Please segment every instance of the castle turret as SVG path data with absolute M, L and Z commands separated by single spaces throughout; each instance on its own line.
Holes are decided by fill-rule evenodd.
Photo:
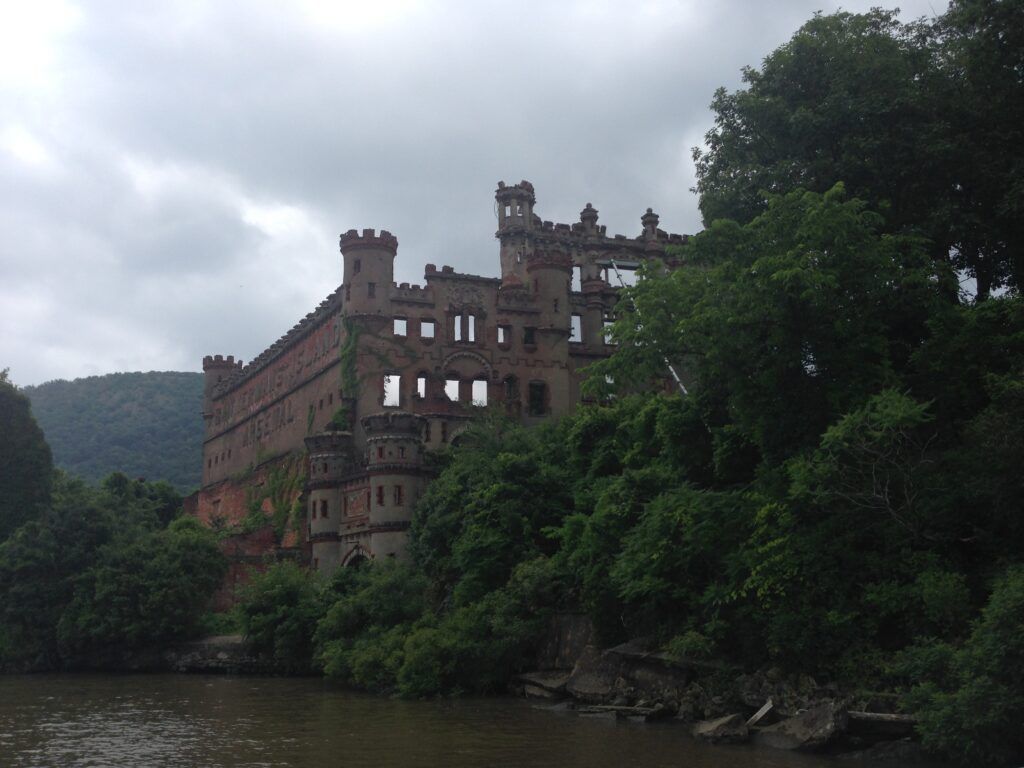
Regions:
M 342 311 L 346 316 L 365 315 L 389 315 L 389 295 L 393 283 L 394 263 L 398 245 L 397 238 L 384 229 L 378 236 L 373 229 L 364 229 L 361 234 L 353 228 L 340 236 L 340 248 L 344 262 L 343 270 L 344 298 Z
M 503 182 L 499 182 L 495 194 L 498 222 L 498 230 L 496 234 L 500 241 L 500 258 L 502 278 L 504 283 L 513 285 L 526 283 L 525 261 L 531 250 L 530 233 L 535 227 L 533 209 L 535 202 L 534 187 L 530 182 L 523 180 L 519 184 L 508 186 Z
M 423 465 L 423 434 L 424 418 L 408 412 L 385 412 L 364 417 L 361 421 L 366 437 L 367 452 L 366 456 L 370 490 L 369 523 L 370 537 L 369 548 L 375 558 L 404 555 L 406 548 L 406 533 L 411 524 L 413 507 L 425 487 L 426 475 Z
M 325 431 L 304 439 L 309 458 L 309 473 L 305 488 L 308 499 L 307 505 L 309 526 L 308 530 L 312 557 L 317 569 L 329 573 L 340 566 L 342 553 L 336 545 L 344 526 L 360 516 L 361 511 L 365 517 L 365 497 L 363 492 L 350 493 L 346 486 L 346 479 L 358 469 L 352 435 L 349 431 Z
M 236 361 L 232 355 L 225 357 L 221 355 L 208 356 L 203 357 L 204 389 L 203 418 L 208 421 L 213 416 L 213 403 L 214 395 L 217 385 L 229 378 L 231 374 L 242 367 L 242 360 Z
M 651 208 L 647 208 L 645 213 L 641 218 L 643 229 L 642 235 L 644 240 L 649 242 L 657 240 L 658 232 L 657 228 L 659 221 L 659 217 Z

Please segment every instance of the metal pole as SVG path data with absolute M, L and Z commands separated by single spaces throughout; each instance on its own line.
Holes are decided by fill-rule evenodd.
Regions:
M 666 355 L 662 354 L 662 359 L 680 390 L 683 396 L 688 396 L 688 391 L 671 363 Z M 610 262 L 615 272 L 618 281 L 622 289 L 626 287 L 614 258 L 610 258 Z M 639 308 L 634 301 L 634 307 L 637 313 L 638 320 L 640 320 L 639 328 L 642 328 L 642 319 Z

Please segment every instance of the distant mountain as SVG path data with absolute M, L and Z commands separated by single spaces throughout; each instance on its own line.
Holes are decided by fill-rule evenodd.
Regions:
M 52 449 L 54 465 L 95 482 L 113 471 L 120 471 L 133 478 L 140 477 L 153 481 L 166 480 L 182 491 L 193 490 L 200 483 L 203 428 L 201 413 L 203 382 L 202 374 L 181 372 L 150 372 L 146 373 L 119 373 L 72 380 L 58 380 L 20 389 L 31 400 L 33 413 Z

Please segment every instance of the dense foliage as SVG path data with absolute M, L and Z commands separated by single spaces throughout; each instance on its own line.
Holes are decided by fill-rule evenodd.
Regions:
M 922 234 L 928 238 L 930 254 L 975 278 L 980 298 L 1002 285 L 1020 287 L 1024 274 L 1024 5 L 1020 0 L 955 0 L 944 15 L 929 23 L 899 24 L 894 13 L 877 9 L 862 15 L 843 13 L 814 17 L 788 42 L 766 58 L 761 68 L 744 70 L 745 88 L 732 93 L 720 88 L 712 104 L 717 124 L 706 136 L 706 149 L 694 150 L 701 208 L 707 226 L 724 217 L 746 224 L 765 209 L 765 193 L 782 194 L 797 188 L 823 193 L 838 181 L 844 181 L 850 193 L 883 215 L 886 232 Z
M 29 399 L 9 381 L 6 369 L 0 375 L 0 440 L 0 541 L 2 541 L 20 525 L 38 515 L 49 501 L 52 471 L 51 452 L 38 425 L 33 417 Z
M 118 667 L 133 653 L 195 635 L 213 592 L 226 572 L 226 562 L 212 533 L 190 518 L 177 518 L 182 500 L 169 484 L 135 481 L 115 472 L 96 489 L 57 471 L 50 504 L 0 544 L 0 664 L 16 669 L 62 669 L 86 667 Z
M 149 372 L 145 373 L 121 373 L 77 379 L 73 381 L 58 380 L 20 390 L 31 399 L 34 413 L 53 451 L 54 461 L 59 468 L 97 483 L 112 472 L 119 471 L 133 477 L 167 481 L 183 493 L 199 485 L 201 472 L 202 410 L 202 374 L 181 372 Z

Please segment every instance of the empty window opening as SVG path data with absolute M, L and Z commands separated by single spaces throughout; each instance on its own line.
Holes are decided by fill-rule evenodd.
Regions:
M 603 322 L 603 335 L 605 344 L 612 345 L 616 343 L 613 338 L 611 330 L 614 324 L 614 320 L 606 319 Z
M 393 502 L 395 506 L 402 506 L 404 503 L 404 489 L 402 485 L 395 485 L 393 488 Z
M 420 399 L 426 398 L 427 390 L 427 378 L 425 374 L 421 374 L 417 377 L 416 384 L 416 391 L 417 397 L 422 398 Z
M 407 319 L 395 317 L 393 323 L 393 335 L 398 336 L 407 336 Z
M 516 208 L 516 212 L 517 216 L 522 216 L 523 214 L 523 207 L 521 203 L 517 203 Z
M 475 315 L 469 313 L 468 317 L 467 330 L 467 339 L 470 343 L 475 341 Z
M 529 384 L 528 401 L 528 411 L 530 415 L 536 416 L 543 415 L 546 411 L 546 385 L 542 382 L 532 382 Z
M 353 263 L 353 274 L 358 274 L 361 270 L 361 259 L 355 259 Z
M 635 286 L 638 278 L 638 273 L 636 270 L 623 268 L 620 264 L 618 274 L 616 278 L 616 284 L 619 284 L 619 280 L 621 280 L 621 284 L 627 287 Z
M 447 422 L 441 421 L 441 433 L 440 440 L 442 443 L 446 443 L 448 438 L 447 431 L 448 433 L 447 426 Z
M 523 343 L 527 345 L 536 345 L 536 328 L 532 327 L 524 327 Z
M 368 296 L 370 298 L 375 298 L 375 283 L 371 282 L 367 284 Z
M 377 458 L 379 459 L 383 459 L 384 457 L 384 449 L 381 445 L 377 449 Z
M 463 337 L 462 330 L 462 315 L 460 314 L 453 317 L 453 338 L 455 342 L 461 342 Z
M 499 344 L 506 344 L 511 342 L 511 327 L 507 325 L 499 325 L 497 328 L 497 340 Z
M 582 290 L 582 267 L 578 266 L 574 266 L 572 270 L 571 287 L 570 285 L 571 290 L 577 292 Z
M 329 516 L 328 512 L 329 508 L 327 500 L 320 500 L 320 515 L 322 518 L 326 518 Z
M 333 393 L 329 393 L 328 400 L 328 405 L 333 404 Z
M 576 313 L 571 316 L 570 341 L 577 342 L 582 342 L 582 317 Z
M 384 391 L 383 406 L 396 407 L 400 405 L 400 387 L 401 379 L 400 375 L 386 375 L 384 378 Z
M 474 380 L 472 383 L 472 404 L 475 406 L 487 406 L 487 394 L 488 382 L 484 380 Z
M 435 322 L 431 319 L 421 320 L 420 329 L 420 334 L 422 338 L 426 338 L 433 339 L 435 335 Z
M 378 506 L 383 506 L 385 502 L 385 487 L 382 485 L 378 485 L 377 490 L 376 497 Z
M 322 465 L 322 473 L 326 473 L 327 471 L 327 464 L 325 461 Z
M 398 447 L 398 452 L 399 458 L 405 458 L 406 454 L 406 449 L 403 445 Z
M 459 401 L 459 379 L 455 378 L 447 378 L 445 382 L 445 394 L 448 399 L 454 402 Z
M 310 505 L 310 515 L 311 519 L 316 519 L 316 502 L 311 500 Z
M 504 383 L 505 399 L 508 401 L 517 401 L 519 397 L 518 379 L 514 376 L 510 376 L 505 379 Z
M 511 214 L 511 205 L 507 203 L 504 207 L 504 213 L 505 217 L 509 217 Z

